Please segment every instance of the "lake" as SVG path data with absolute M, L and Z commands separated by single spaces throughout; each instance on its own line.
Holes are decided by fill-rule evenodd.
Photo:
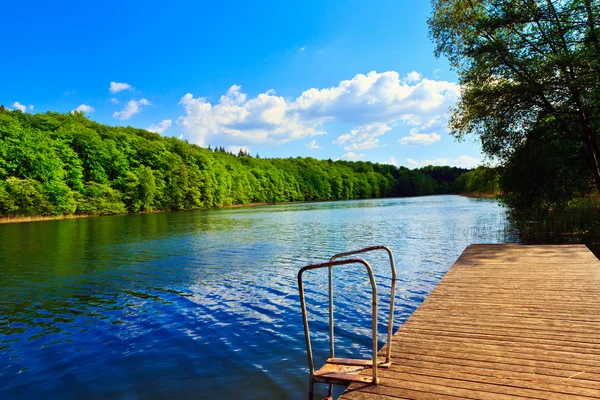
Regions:
M 431 196 L 414 198 L 292 204 L 203 211 L 176 212 L 0 225 L 0 399 L 76 399 L 83 398 L 154 399 L 169 398 L 304 399 L 308 388 L 308 370 L 296 277 L 299 268 L 309 263 L 327 261 L 334 253 L 374 245 L 387 245 L 394 251 L 398 272 L 395 330 L 421 303 L 468 244 L 512 241 L 504 207 L 494 200 L 449 196 Z M 337 354 L 342 357 L 370 357 L 370 287 L 362 269 L 336 271 L 335 290 Z M 316 360 L 319 366 L 328 354 L 326 271 L 307 274 L 307 299 Z M 375 270 L 380 299 L 379 322 L 380 341 L 385 338 L 389 288 L 389 267 L 385 254 L 367 256 Z

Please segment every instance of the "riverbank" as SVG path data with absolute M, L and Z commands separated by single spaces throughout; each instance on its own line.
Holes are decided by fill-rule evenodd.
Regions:
M 169 212 L 177 210 L 155 210 L 135 213 L 109 214 L 78 214 L 51 216 L 22 216 L 0 217 L 0 224 L 20 223 L 46 221 L 74 219 L 96 217 L 148 214 Z M 323 202 L 323 203 L 332 202 L 349 201 L 347 200 L 331 200 L 323 201 L 320 200 L 316 201 L 276 202 L 254 202 L 243 204 L 235 204 L 224 206 L 205 208 L 194 208 L 177 211 L 192 211 L 215 210 L 262 206 L 277 205 Z M 472 192 L 474 193 L 448 194 L 435 194 L 415 197 L 423 197 L 441 195 L 451 195 L 468 197 L 473 198 L 481 198 L 492 199 L 497 198 L 501 194 L 487 193 L 482 193 Z M 388 199 L 397 198 L 410 198 L 416 196 L 409 196 L 405 197 L 388 197 Z M 378 198 L 370 198 L 368 199 L 350 199 L 353 200 L 373 200 Z
M 474 198 L 478 198 L 495 199 L 501 196 L 502 194 L 503 193 L 495 192 L 470 192 L 468 193 L 460 193 L 461 196 L 469 197 Z
M 43 221 L 77 219 L 82 218 L 98 217 L 122 215 L 127 215 L 146 214 L 168 212 L 173 210 L 155 210 L 150 212 L 145 212 L 125 214 L 74 214 L 68 215 L 46 216 L 28 216 L 0 217 L 0 224 L 35 222 Z M 203 208 L 184 210 L 181 211 L 193 211 L 206 210 L 225 209 L 247 207 L 262 206 L 278 204 L 288 204 L 286 203 L 251 202 L 253 203 L 241 204 L 237 204 L 225 206 L 209 208 Z

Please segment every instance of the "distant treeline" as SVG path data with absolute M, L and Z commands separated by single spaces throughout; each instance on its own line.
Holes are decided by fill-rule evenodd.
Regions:
M 219 148 L 213 151 L 173 138 L 130 127 L 113 127 L 93 122 L 80 113 L 59 113 L 29 114 L 0 108 L 0 215 L 7 217 L 85 214 L 108 214 L 131 213 L 156 210 L 176 210 L 217 207 L 255 202 L 320 201 L 443 194 L 462 190 L 455 185 L 468 170 L 450 167 L 428 167 L 416 170 L 378 163 L 322 160 L 312 158 L 262 159 L 241 151 L 236 155 Z
M 462 193 L 475 194 L 479 193 L 486 194 L 494 194 L 498 195 L 501 191 L 500 186 L 500 177 L 499 170 L 495 168 L 482 167 L 478 167 L 459 176 L 454 183 L 454 191 L 457 193 Z

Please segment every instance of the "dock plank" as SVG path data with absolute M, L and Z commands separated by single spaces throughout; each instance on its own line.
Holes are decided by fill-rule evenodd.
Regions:
M 379 370 L 380 381 L 378 385 L 356 383 L 349 386 L 339 399 L 356 400 L 413 399 L 417 400 L 458 399 L 600 399 L 600 262 L 584 245 L 534 246 L 506 245 L 471 245 L 462 254 L 422 304 L 395 333 L 392 351 L 392 368 Z M 366 367 L 362 374 L 371 375 L 370 369 Z

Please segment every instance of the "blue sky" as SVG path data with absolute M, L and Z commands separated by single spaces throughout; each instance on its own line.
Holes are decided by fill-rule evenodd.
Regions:
M 447 111 L 459 94 L 456 75 L 450 71 L 447 60 L 435 58 L 425 22 L 430 12 L 429 1 L 314 1 L 288 2 L 276 1 L 168 2 L 148 1 L 56 2 L 36 1 L 26 4 L 10 2 L 3 5 L 2 37 L 4 58 L 0 65 L 0 104 L 32 112 L 84 110 L 91 119 L 108 124 L 149 128 L 164 135 L 180 137 L 193 143 L 238 149 L 242 146 L 264 157 L 310 156 L 322 159 L 359 159 L 414 167 L 429 163 L 472 166 L 482 159 L 479 145 L 473 140 L 458 144 L 447 132 Z

